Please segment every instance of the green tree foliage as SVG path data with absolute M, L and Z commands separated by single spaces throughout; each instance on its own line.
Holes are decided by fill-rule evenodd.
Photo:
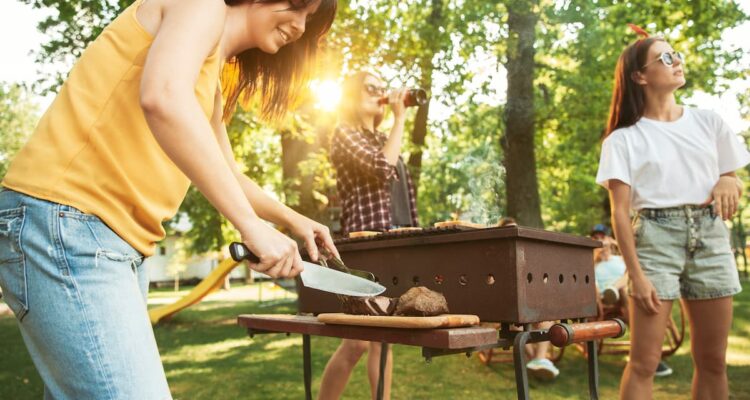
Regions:
M 742 170 L 738 171 L 738 175 L 745 183 L 745 188 L 739 205 L 737 214 L 732 221 L 732 242 L 736 257 L 743 268 L 741 270 L 746 279 L 750 274 L 750 269 L 748 266 L 750 260 L 747 256 L 747 239 L 748 233 L 746 228 L 750 222 L 750 213 L 748 213 L 748 205 L 750 202 L 750 195 L 748 183 L 750 176 L 750 164 Z M 746 89 L 744 92 L 737 95 L 740 106 L 740 114 L 745 121 L 750 121 L 750 89 Z M 749 128 L 740 133 L 747 146 L 750 147 L 750 128 Z
M 537 57 L 539 69 L 536 80 L 537 126 L 537 147 L 539 175 L 545 225 L 556 230 L 584 233 L 594 224 L 609 221 L 609 205 L 606 191 L 594 182 L 599 156 L 600 138 L 606 123 L 616 60 L 623 49 L 638 38 L 628 27 L 626 23 L 636 23 L 654 35 L 663 35 L 675 49 L 686 54 L 687 87 L 677 92 L 682 101 L 697 89 L 710 93 L 721 92 L 732 79 L 742 73 L 735 61 L 742 55 L 736 51 L 727 51 L 721 48 L 721 36 L 725 29 L 736 26 L 747 19 L 735 3 L 726 1 L 677 2 L 649 1 L 588 0 L 559 2 L 544 8 L 538 48 L 543 49 Z
M 46 93 L 57 91 L 67 75 L 68 69 L 81 54 L 87 45 L 99 35 L 106 25 L 131 4 L 133 0 L 18 0 L 35 8 L 46 9 L 52 11 L 49 15 L 40 22 L 37 28 L 49 38 L 36 55 L 36 61 L 41 65 L 48 65 L 56 62 L 68 67 L 61 71 L 43 71 L 47 74 L 40 81 L 42 91 Z
M 542 223 L 553 230 L 584 233 L 594 224 L 608 220 L 607 193 L 593 182 L 599 158 L 599 140 L 606 120 L 615 61 L 624 47 L 637 38 L 625 25 L 635 22 L 654 34 L 663 34 L 677 50 L 686 53 L 688 86 L 678 94 L 684 100 L 694 91 L 721 92 L 736 78 L 748 75 L 737 61 L 742 54 L 722 48 L 721 33 L 749 19 L 733 1 L 718 1 L 528 0 L 340 0 L 338 17 L 326 42 L 327 51 L 319 72 L 322 78 L 333 78 L 362 67 L 375 67 L 393 85 L 422 86 L 431 91 L 432 105 L 406 123 L 412 135 L 404 140 L 410 167 L 419 180 L 418 206 L 423 225 L 461 214 L 482 223 L 508 213 L 506 182 L 523 175 L 523 185 L 538 185 Z M 326 157 L 333 116 L 311 109 L 308 103 L 291 119 L 275 129 L 263 126 L 249 113 L 239 113 L 228 128 L 237 156 L 253 179 L 302 212 L 322 216 L 333 192 L 333 175 Z M 55 10 L 39 27 L 51 37 L 37 55 L 39 62 L 62 61 L 68 64 L 130 0 L 20 0 L 35 7 Z M 193 251 L 215 249 L 232 239 L 233 231 L 193 188 L 180 211 L 194 224 L 189 233 Z M 531 66 L 516 71 L 533 72 L 532 83 L 519 91 L 507 91 L 503 77 L 514 60 L 517 31 L 508 18 L 513 14 L 535 17 Z M 536 161 L 519 169 L 503 171 L 513 150 L 499 145 L 520 131 L 508 123 L 515 117 L 524 123 L 526 147 L 533 146 Z M 503 179 L 481 180 L 487 173 Z M 530 216 L 525 222 L 538 225 Z M 46 80 L 53 87 L 59 80 Z M 510 75 L 510 85 L 518 82 Z M 536 167 L 536 178 L 530 173 Z
M 237 113 L 227 128 L 236 159 L 244 169 L 244 173 L 269 192 L 274 193 L 282 193 L 281 164 L 281 146 L 278 135 L 273 128 L 262 125 L 249 113 Z M 195 187 L 191 186 L 178 214 L 178 218 L 186 218 L 191 227 L 183 233 L 183 239 L 189 243 L 188 248 L 192 253 L 200 253 L 220 249 L 231 241 L 239 239 L 238 235 L 229 222 L 215 210 L 215 209 Z M 172 229 L 181 224 L 173 220 L 171 224 Z
M 0 180 L 5 175 L 10 162 L 15 154 L 22 146 L 35 128 L 38 117 L 38 111 L 36 105 L 32 103 L 29 93 L 21 85 L 0 82 Z
M 485 162 L 500 162 L 499 153 L 486 147 L 485 142 L 465 141 L 480 147 L 468 148 L 460 134 L 478 126 L 463 126 L 477 107 L 482 108 L 482 115 L 492 114 L 482 102 L 474 102 L 482 95 L 497 96 L 486 80 L 476 79 L 476 71 L 468 66 L 477 60 L 478 52 L 491 54 L 498 48 L 502 48 L 498 32 L 484 32 L 485 25 L 497 24 L 499 6 L 494 2 L 472 0 L 460 1 L 414 0 L 397 2 L 389 0 L 352 1 L 342 6 L 328 42 L 332 52 L 331 59 L 336 60 L 342 71 L 349 71 L 372 66 L 394 85 L 419 86 L 427 89 L 431 96 L 431 106 L 454 113 L 456 119 L 442 114 L 439 119 L 427 119 L 431 108 L 421 107 L 406 124 L 412 135 L 405 139 L 404 147 L 408 165 L 417 184 L 418 209 L 423 223 L 442 219 L 467 211 L 465 207 L 481 196 L 470 188 L 445 184 L 475 171 L 477 167 L 501 169 L 499 164 L 491 166 L 454 161 L 447 170 L 444 163 L 456 158 L 462 159 L 470 154 L 495 154 L 495 158 L 485 158 Z M 495 137 L 498 130 L 497 118 L 490 118 L 495 124 L 481 123 L 482 132 L 471 131 L 484 137 Z M 500 209 L 504 201 L 496 199 L 494 204 L 483 204 L 482 209 Z M 454 144 L 459 146 L 463 154 L 449 154 L 444 151 L 456 151 Z M 471 92 L 471 86 L 480 87 L 480 93 Z M 457 115 L 460 110 L 469 114 Z M 458 132 L 447 131 L 458 128 Z

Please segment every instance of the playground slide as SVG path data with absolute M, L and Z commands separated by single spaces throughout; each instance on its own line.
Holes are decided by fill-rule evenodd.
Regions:
M 149 310 L 150 323 L 155 324 L 161 320 L 170 316 L 200 301 L 207 295 L 223 285 L 224 279 L 239 263 L 230 258 L 223 261 L 191 291 L 186 295 L 174 303 L 162 306 Z

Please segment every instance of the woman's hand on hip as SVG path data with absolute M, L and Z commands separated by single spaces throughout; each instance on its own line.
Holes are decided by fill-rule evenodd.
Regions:
M 648 278 L 647 278 L 642 274 L 638 274 L 631 276 L 631 291 L 630 295 L 633 299 L 636 305 L 644 310 L 649 314 L 654 315 L 658 313 L 661 303 L 657 295 L 655 288 Z
M 260 259 L 260 263 L 250 263 L 251 269 L 264 273 L 274 278 L 294 277 L 302 271 L 302 261 L 298 249 L 297 243 L 293 240 L 270 226 L 259 218 L 247 224 L 242 235 L 242 241 L 250 250 L 254 254 Z
M 704 204 L 708 204 L 713 200 L 715 213 L 724 220 L 727 220 L 731 218 L 737 210 L 739 199 L 739 194 L 736 177 L 732 176 L 721 176 L 712 191 L 711 196 Z

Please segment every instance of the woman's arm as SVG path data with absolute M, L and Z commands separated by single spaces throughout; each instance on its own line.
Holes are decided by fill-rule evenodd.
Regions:
M 626 265 L 627 273 L 632 283 L 631 294 L 637 306 L 641 307 L 650 314 L 656 314 L 660 306 L 660 301 L 652 284 L 644 275 L 638 259 L 632 227 L 630 223 L 630 186 L 619 180 L 611 179 L 609 183 L 612 217 L 612 223 L 617 241 Z
M 147 57 L 141 82 L 140 101 L 148 124 L 156 140 L 166 154 L 216 208 L 222 214 L 239 230 L 246 244 L 262 261 L 253 268 L 273 276 L 285 276 L 301 270 L 301 261 L 294 241 L 270 228 L 258 217 L 239 186 L 231 168 L 224 158 L 220 146 L 213 134 L 211 126 L 195 96 L 194 87 L 205 59 L 218 47 L 223 30 L 226 13 L 224 2 L 182 1 L 169 3 L 162 12 L 162 20 Z
M 389 94 L 389 104 L 394 114 L 394 123 L 382 151 L 389 165 L 395 166 L 401 153 L 402 142 L 405 122 L 405 110 L 404 99 L 406 95 L 406 89 L 402 88 Z
M 396 168 L 388 162 L 382 150 L 374 146 L 363 136 L 362 132 L 347 129 L 338 129 L 334 136 L 331 152 L 331 159 L 338 168 L 350 168 L 355 170 L 360 174 L 371 177 L 380 181 L 388 182 L 397 176 Z
M 359 131 L 336 131 L 331 157 L 349 165 L 365 175 L 370 176 L 382 181 L 388 181 L 397 177 L 396 167 L 401 151 L 405 120 L 405 112 L 404 99 L 406 95 L 406 89 L 401 89 L 389 93 L 389 103 L 394 113 L 394 124 L 386 141 L 382 148 L 377 148 L 368 142 Z

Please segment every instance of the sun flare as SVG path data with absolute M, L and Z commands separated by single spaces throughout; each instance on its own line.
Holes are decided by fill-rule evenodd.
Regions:
M 317 81 L 318 80 L 311 82 L 310 87 L 316 98 L 316 102 L 315 107 L 328 112 L 334 111 L 338 106 L 341 99 L 341 88 L 339 83 L 333 80 L 327 80 Z

